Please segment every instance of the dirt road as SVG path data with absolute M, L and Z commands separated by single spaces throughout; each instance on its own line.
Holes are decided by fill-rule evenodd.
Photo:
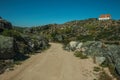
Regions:
M 75 57 L 72 52 L 68 52 L 62 49 L 62 45 L 60 44 L 55 43 L 51 43 L 51 48 L 45 51 L 41 54 L 34 55 L 30 58 L 24 62 L 20 65 L 15 68 L 15 70 L 7 72 L 3 73 L 5 74 L 0 75 L 0 80 L 91 80 L 95 79 L 95 74 L 93 74 L 93 67 L 96 66 L 93 62 L 92 59 L 80 59 Z

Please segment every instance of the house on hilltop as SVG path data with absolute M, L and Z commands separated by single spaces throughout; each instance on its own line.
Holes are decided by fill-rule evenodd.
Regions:
M 104 14 L 100 15 L 101 16 L 97 19 L 100 20 L 110 20 L 111 19 L 111 15 L 109 14 Z

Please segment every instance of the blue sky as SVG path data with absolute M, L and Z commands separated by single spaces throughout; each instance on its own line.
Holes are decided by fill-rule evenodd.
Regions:
M 68 21 L 75 20 L 80 20 L 90 18 L 95 18 L 99 17 L 100 14 L 107 14 L 107 13 L 111 14 L 113 19 L 120 19 L 120 0 L 0 0 L 0 16 L 1 16 L 7 20 L 11 22 L 12 22 L 13 25 L 24 26 L 35 26 L 47 24 L 54 23 L 58 23 L 60 24 Z

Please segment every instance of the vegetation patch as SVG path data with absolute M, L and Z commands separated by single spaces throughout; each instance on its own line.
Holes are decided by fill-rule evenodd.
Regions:
M 108 75 L 108 74 L 103 71 L 99 73 L 100 75 L 98 79 L 99 80 L 113 80 L 113 78 Z
M 98 72 L 101 70 L 100 67 L 94 67 L 93 71 Z
M 111 74 L 116 78 L 118 79 L 116 80 L 120 80 L 120 75 L 119 77 L 115 70 L 115 66 L 111 64 L 110 65 L 108 61 L 106 61 L 99 66 L 104 67 L 108 67 Z
M 88 57 L 88 56 L 83 54 L 82 52 L 77 51 L 73 54 L 77 57 L 80 57 L 80 59 L 87 59 Z

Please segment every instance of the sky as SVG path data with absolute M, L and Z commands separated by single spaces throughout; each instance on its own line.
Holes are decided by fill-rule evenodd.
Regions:
M 97 18 L 102 14 L 111 14 L 112 18 L 115 19 L 120 19 L 120 0 L 0 0 L 0 16 L 5 19 L 11 22 L 13 25 L 26 27 L 37 26 L 42 25 L 55 23 L 60 24 L 70 21 L 77 20 L 82 20 L 90 18 Z

